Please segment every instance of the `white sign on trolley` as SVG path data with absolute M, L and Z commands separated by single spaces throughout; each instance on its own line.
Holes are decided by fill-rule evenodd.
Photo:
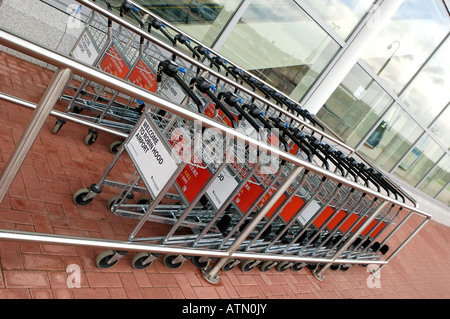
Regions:
M 216 179 L 208 189 L 206 193 L 210 198 L 212 202 L 216 207 L 219 210 L 225 202 L 228 197 L 232 194 L 238 185 L 238 183 L 235 178 L 232 174 L 233 174 L 228 168 L 224 168 L 221 172 Z
M 72 56 L 76 59 L 89 65 L 93 65 L 99 54 L 97 50 L 91 37 L 87 32 L 84 32 L 82 36 L 80 38 L 77 44 L 72 53 Z
M 177 162 L 171 155 L 164 141 L 160 135 L 157 129 L 155 129 L 152 122 L 144 115 L 143 118 L 131 137 L 125 142 L 125 147 L 139 172 L 142 179 L 155 199 L 171 179 L 177 170 L 178 166 Z

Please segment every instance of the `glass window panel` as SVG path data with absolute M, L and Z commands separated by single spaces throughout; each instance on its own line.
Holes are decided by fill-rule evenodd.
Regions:
M 344 39 L 347 38 L 374 2 L 373 0 L 305 0 L 306 3 L 328 24 Z
M 450 21 L 449 15 L 442 1 L 443 0 L 405 0 L 393 18 L 380 33 L 363 55 L 362 59 L 371 66 L 374 71 L 397 93 L 401 91 L 446 35 L 449 31 Z
M 433 170 L 424 180 L 418 187 L 419 189 L 434 198 L 447 184 L 450 180 L 450 156 L 446 156 L 445 158 L 441 160 L 438 164 Z
M 326 66 L 337 51 L 339 47 L 297 4 L 289 0 L 254 0 L 250 5 L 219 51 L 223 55 L 241 67 L 253 73 L 267 82 L 295 99 L 300 99 L 316 78 Z
M 223 29 L 242 1 L 243 0 L 161 0 L 157 1 L 137 0 L 136 2 L 148 9 L 179 29 L 193 37 L 195 39 L 210 47 Z
M 450 204 L 450 185 L 448 185 L 437 197 L 436 199 L 440 201 L 446 205 L 449 206 Z
M 444 151 L 432 139 L 429 135 L 424 134 L 410 152 L 406 156 L 402 161 L 398 167 L 394 170 L 393 174 L 405 180 L 411 185 L 415 185 L 424 177 L 443 155 Z
M 450 62 L 449 58 L 450 52 L 450 40 L 447 40 L 435 55 L 418 75 L 404 93 L 401 98 L 415 116 L 421 120 L 424 125 L 429 125 L 449 102 L 450 98 Z
M 450 120 L 450 108 L 448 105 L 446 109 L 444 112 L 443 112 L 431 127 L 430 129 L 436 136 L 441 143 L 448 149 L 450 148 L 450 124 L 449 126 Z
M 317 115 L 329 128 L 352 146 L 356 146 L 375 124 L 381 115 L 393 101 L 386 93 L 359 65 L 355 65 L 340 85 L 324 105 Z
M 389 172 L 395 165 L 417 140 L 422 135 L 423 131 L 399 105 L 395 105 L 386 115 L 381 123 L 369 137 L 365 143 L 360 147 L 359 152 L 376 165 Z

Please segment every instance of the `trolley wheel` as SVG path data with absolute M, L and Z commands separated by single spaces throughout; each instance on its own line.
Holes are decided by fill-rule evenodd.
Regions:
M 350 267 L 351 266 L 347 265 L 341 264 L 343 265 L 340 265 L 339 269 L 342 271 L 348 271 Z
M 92 202 L 93 198 L 87 200 L 83 200 L 83 198 L 91 191 L 87 188 L 84 188 L 79 190 L 73 195 L 73 199 L 76 205 L 86 205 Z
M 265 272 L 271 269 L 273 266 L 275 262 L 270 260 L 268 261 L 263 262 L 260 266 L 260 270 L 261 272 Z
M 389 251 L 389 246 L 385 244 L 386 245 L 384 245 L 380 248 L 379 252 L 384 255 Z
M 144 197 L 140 198 L 137 202 L 137 204 L 142 205 L 146 205 L 150 203 L 151 199 L 148 197 Z
M 89 132 L 89 133 L 86 137 L 84 143 L 89 146 L 93 144 L 94 144 L 98 137 L 98 132 L 97 132 L 94 130 L 90 129 Z
M 152 261 L 148 262 L 149 263 L 144 263 L 145 261 L 151 254 L 146 252 L 139 252 L 134 256 L 132 260 L 132 264 L 133 268 L 139 270 L 144 269 L 148 267 L 152 264 Z
M 299 271 L 303 269 L 304 265 L 305 264 L 301 262 L 299 263 L 295 263 L 295 264 L 291 266 L 291 269 L 295 271 Z
M 120 201 L 122 197 L 120 196 L 115 196 L 111 198 L 110 198 L 107 203 L 109 209 L 112 210 L 113 205 L 117 204 L 119 201 L 120 203 Z
M 340 267 L 340 265 L 338 264 L 334 264 L 330 266 L 330 269 L 334 271 L 338 270 Z
M 182 262 L 174 263 L 172 262 L 179 256 L 177 255 L 165 255 L 164 259 L 163 257 L 163 262 L 166 267 L 172 269 L 176 269 L 182 266 L 183 264 L 183 260 Z
M 109 260 L 117 253 L 113 250 L 106 250 L 97 256 L 96 260 L 96 264 L 98 268 L 104 269 L 109 268 L 115 265 L 118 261 L 118 260 L 115 261 L 111 263 L 109 263 Z
M 61 119 L 57 119 L 54 127 L 52 131 L 53 134 L 57 134 L 65 123 L 66 123 L 66 121 Z
M 290 268 L 290 262 L 286 261 L 284 261 L 280 263 L 277 266 L 277 271 L 279 272 L 283 272 Z
M 224 271 L 229 271 L 235 268 L 236 265 L 234 264 L 236 260 L 234 259 L 230 259 L 226 264 L 222 266 L 221 270 Z
M 317 264 L 307 264 L 307 268 L 310 270 L 315 270 L 317 268 Z
M 82 113 L 84 109 L 80 107 L 75 106 L 72 108 L 72 112 L 78 114 Z
M 117 141 L 116 141 L 111 144 L 109 149 L 112 154 L 116 154 L 118 151 L 121 145 L 122 145 L 124 141 L 123 140 L 119 140 Z
M 372 251 L 377 252 L 378 252 L 381 247 L 381 244 L 378 242 L 376 242 L 372 244 L 370 248 Z
M 245 260 L 245 261 L 241 263 L 241 269 L 243 272 L 247 272 L 253 269 L 254 267 L 253 263 L 254 265 L 255 260 Z
M 204 269 L 209 265 L 210 261 L 208 260 L 204 261 L 200 261 L 201 257 L 197 256 L 195 256 L 191 258 L 191 260 L 194 266 L 199 269 Z

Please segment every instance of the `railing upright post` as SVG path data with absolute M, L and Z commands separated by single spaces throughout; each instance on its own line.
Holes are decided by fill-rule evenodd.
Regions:
M 33 144 L 51 112 L 72 73 L 70 69 L 58 69 L 55 73 L 52 79 L 40 100 L 21 136 L 21 137 L 7 163 L 0 178 L 0 203 L 2 202 Z

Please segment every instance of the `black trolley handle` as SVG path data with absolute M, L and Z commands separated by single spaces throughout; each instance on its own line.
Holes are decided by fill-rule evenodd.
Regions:
M 178 74 L 178 71 L 187 72 L 182 68 L 180 68 L 177 64 L 170 60 L 166 60 L 159 63 L 158 67 L 157 78 L 157 82 L 162 82 L 162 73 L 166 74 L 166 75 L 175 79 L 175 80 L 192 100 L 193 100 L 197 107 L 199 113 L 203 113 L 204 107 L 202 103 L 195 93 L 192 90 Z
M 208 95 L 215 104 L 217 110 L 217 108 L 219 108 L 231 122 L 233 128 L 237 128 L 237 123 L 235 118 L 228 109 L 228 108 L 223 105 L 213 92 L 214 90 L 215 92 L 215 87 L 206 79 L 202 77 L 196 77 L 191 80 L 190 85 L 195 85 L 195 86 L 200 92 Z
M 156 18 L 153 18 L 149 23 L 148 28 L 148 32 L 151 32 L 152 28 L 161 32 L 174 46 L 176 45 L 176 41 L 175 38 L 166 31 L 166 27 L 161 21 Z
M 273 123 L 274 127 L 278 128 L 279 129 L 295 143 L 307 156 L 308 157 L 308 161 L 311 162 L 313 161 L 313 155 L 309 149 L 292 134 L 289 132 L 288 128 L 288 124 L 284 121 L 282 119 L 273 117 L 269 117 L 269 120 Z
M 174 37 L 174 40 L 179 42 L 179 43 L 184 45 L 190 50 L 193 55 L 193 58 L 199 60 L 201 58 L 197 51 L 191 46 L 191 42 L 189 38 L 188 38 L 184 35 L 180 33 Z
M 305 138 L 309 141 L 311 145 L 317 149 L 324 155 L 326 159 L 333 163 L 336 167 L 336 169 L 340 171 L 343 177 L 344 176 L 346 175 L 346 171 L 354 177 L 355 181 L 358 181 L 358 176 L 352 171 L 345 168 L 347 168 L 342 161 L 333 156 L 333 149 L 327 145 L 322 143 L 322 142 L 313 136 L 311 136 L 305 135 Z M 297 128 L 293 129 L 296 130 L 300 130 Z
M 271 130 L 275 128 L 265 117 L 265 115 L 263 111 L 262 111 L 256 106 L 252 104 L 245 104 L 241 107 L 245 110 L 247 110 L 247 113 L 252 117 L 256 119 L 262 123 L 266 129 Z M 277 137 L 283 145 L 287 153 L 290 149 L 290 147 L 284 136 L 279 136 Z

